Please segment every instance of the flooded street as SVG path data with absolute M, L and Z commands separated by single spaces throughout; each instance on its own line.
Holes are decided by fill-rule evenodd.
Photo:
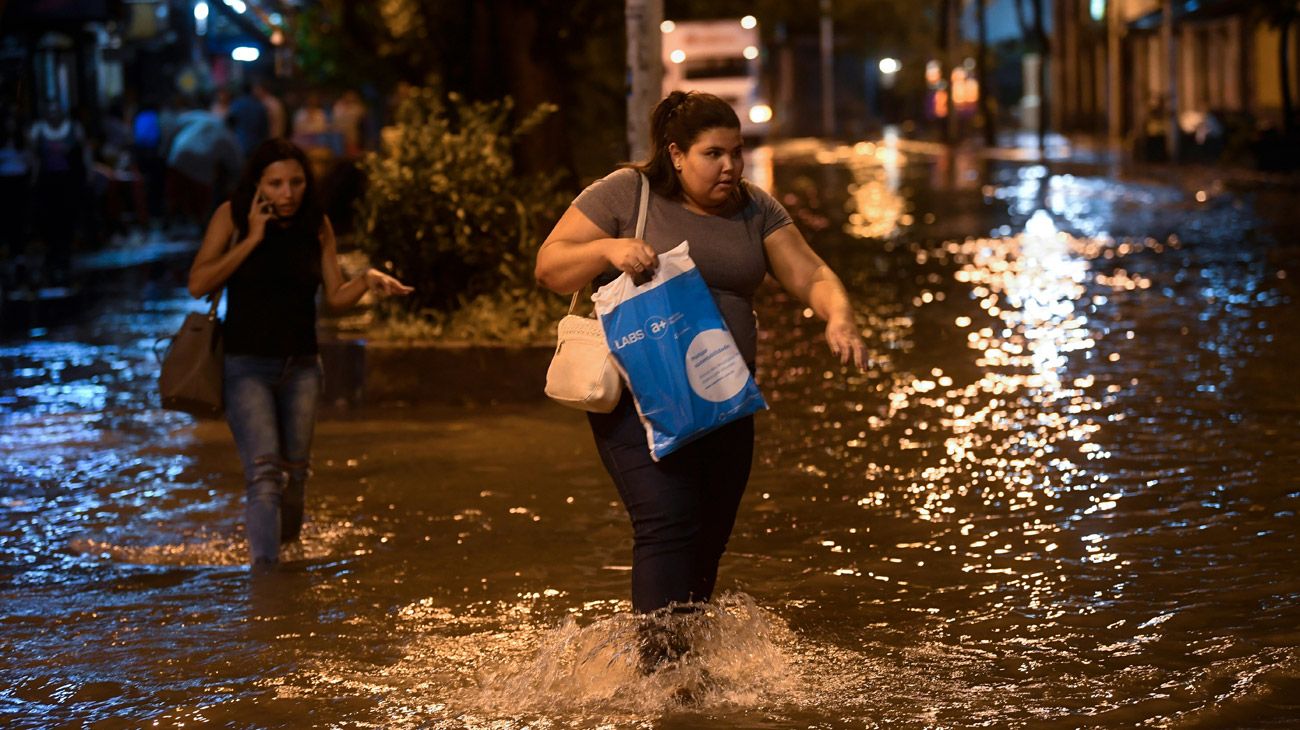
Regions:
M 842 276 L 858 310 L 873 363 L 853 373 L 828 356 L 817 320 L 773 287 L 760 300 L 760 382 L 772 410 L 757 417 L 757 463 L 720 576 L 717 606 L 688 627 L 698 651 L 678 667 L 645 678 L 638 673 L 629 598 L 631 532 L 581 414 L 544 402 L 497 407 L 391 406 L 329 411 L 318 427 L 304 538 L 277 574 L 252 576 L 245 565 L 239 466 L 226 427 L 156 408 L 154 342 L 197 305 L 156 269 L 105 277 L 102 295 L 82 319 L 0 345 L 0 726 L 262 726 L 487 728 L 1292 727 L 1300 715 L 1300 400 L 1293 369 L 1300 360 L 1300 250 L 1288 225 L 1297 193 L 1271 184 L 1231 185 L 1192 170 L 1180 179 L 1116 181 L 1084 166 L 950 158 L 916 142 L 835 147 L 807 141 L 756 152 L 748 177 L 773 186 L 815 248 Z

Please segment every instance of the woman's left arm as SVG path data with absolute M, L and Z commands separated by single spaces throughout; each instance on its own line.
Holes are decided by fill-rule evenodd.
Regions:
M 860 370 L 866 361 L 865 346 L 856 326 L 851 305 L 841 280 L 819 256 L 813 251 L 795 225 L 791 224 L 777 229 L 764 240 L 764 245 L 773 274 L 783 288 L 801 300 L 826 322 L 825 335 L 832 354 L 840 358 L 842 363 L 848 363 L 851 359 Z
M 394 278 L 374 268 L 367 269 L 361 276 L 345 281 L 337 258 L 336 241 L 330 221 L 326 216 L 323 220 L 319 236 L 321 252 L 321 268 L 324 290 L 324 299 L 327 306 L 334 311 L 342 311 L 355 305 L 367 291 L 374 291 L 381 296 L 409 294 L 413 289 Z

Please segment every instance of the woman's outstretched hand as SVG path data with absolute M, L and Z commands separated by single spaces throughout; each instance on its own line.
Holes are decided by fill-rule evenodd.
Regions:
M 825 333 L 828 344 L 833 355 L 839 358 L 842 364 L 847 364 L 851 359 L 860 371 L 867 361 L 865 346 L 860 334 L 851 317 L 847 316 L 831 317 L 827 323 Z
M 395 278 L 377 269 L 371 268 L 366 271 L 365 276 L 367 287 L 370 291 L 380 296 L 407 295 L 414 291 L 413 287 L 405 285 Z

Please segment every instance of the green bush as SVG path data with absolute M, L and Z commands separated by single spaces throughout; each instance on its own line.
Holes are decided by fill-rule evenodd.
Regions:
M 416 289 L 409 297 L 388 299 L 388 331 L 453 338 L 516 341 L 544 339 L 564 303 L 537 290 L 532 273 L 535 255 L 549 223 L 555 220 L 569 196 L 560 193 L 557 175 L 517 175 L 511 145 L 557 109 L 554 105 L 541 105 L 517 123 L 512 122 L 513 101 L 467 102 L 456 94 L 444 95 L 432 89 L 420 89 L 404 100 L 397 111 L 397 126 L 386 136 L 382 151 L 367 154 L 361 164 L 367 179 L 367 189 L 358 203 L 358 244 L 373 261 Z

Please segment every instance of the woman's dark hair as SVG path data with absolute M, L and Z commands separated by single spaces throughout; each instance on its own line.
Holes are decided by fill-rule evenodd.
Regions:
M 295 160 L 301 165 L 305 176 L 305 186 L 302 203 L 288 223 L 289 227 L 311 236 L 314 241 L 319 233 L 324 217 L 323 209 L 318 199 L 316 185 L 310 162 L 303 150 L 288 140 L 277 138 L 262 142 L 247 158 L 241 177 L 231 197 L 231 214 L 241 240 L 248 232 L 248 217 L 252 202 L 265 169 L 276 161 Z
M 629 166 L 645 174 L 655 192 L 671 199 L 678 199 L 682 192 L 669 150 L 670 143 L 685 153 L 703 131 L 715 128 L 740 129 L 740 121 L 732 107 L 724 100 L 712 94 L 694 91 L 674 91 L 658 103 L 651 115 L 650 150 L 646 160 Z M 743 191 L 743 185 L 737 188 Z

